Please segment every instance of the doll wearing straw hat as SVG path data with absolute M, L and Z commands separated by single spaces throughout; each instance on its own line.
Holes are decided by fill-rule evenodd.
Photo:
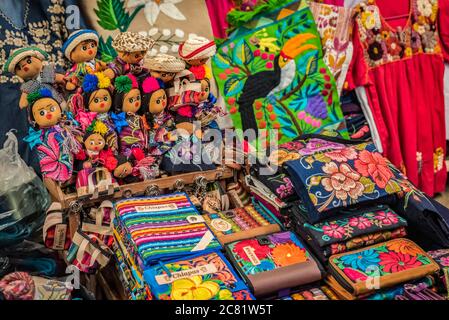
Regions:
M 112 47 L 116 50 L 118 55 L 113 62 L 109 65 L 116 77 L 128 74 L 129 73 L 138 78 L 142 78 L 147 76 L 149 72 L 143 65 L 143 60 L 147 53 L 154 45 L 154 41 L 151 37 L 140 35 L 142 34 L 131 32 L 124 32 L 117 35 L 112 42 Z

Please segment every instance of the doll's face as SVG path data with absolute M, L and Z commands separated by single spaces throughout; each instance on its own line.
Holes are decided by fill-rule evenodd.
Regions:
M 192 66 L 198 66 L 206 64 L 209 59 L 210 58 L 203 58 L 201 59 L 197 59 L 187 60 L 187 63 Z
M 95 133 L 91 135 L 86 139 L 85 139 L 84 143 L 86 150 L 94 152 L 98 152 L 104 149 L 105 145 L 105 141 L 103 137 L 99 134 L 97 133 Z
M 166 93 L 164 89 L 159 89 L 153 93 L 149 102 L 149 104 L 148 108 L 149 112 L 153 114 L 157 114 L 161 112 L 166 108 L 167 104 L 167 97 Z
M 119 50 L 118 55 L 121 59 L 127 63 L 132 64 L 139 64 L 144 58 L 147 53 L 147 51 L 127 52 L 120 51 Z
M 201 80 L 201 92 L 200 101 L 205 101 L 209 97 L 210 89 L 209 82 L 205 80 Z
M 60 121 L 62 116 L 62 112 L 61 108 L 58 103 L 54 100 L 50 98 L 41 98 L 34 103 L 32 107 L 32 113 L 35 121 L 37 125 L 41 128 L 46 128 L 51 127 L 55 125 Z
M 151 76 L 155 78 L 161 79 L 164 83 L 168 83 L 173 80 L 176 74 L 176 73 L 171 72 L 159 71 L 151 70 L 150 73 Z
M 98 45 L 95 41 L 89 40 L 87 40 L 82 42 L 75 47 L 71 53 L 71 58 L 72 62 L 76 63 L 87 62 L 92 60 L 96 57 L 98 49 Z
M 95 91 L 91 94 L 89 101 L 89 109 L 91 112 L 104 113 L 108 113 L 112 105 L 112 101 L 111 96 L 108 90 L 104 89 L 100 89 Z
M 36 78 L 38 76 L 42 69 L 43 65 L 41 60 L 35 57 L 27 57 L 23 59 L 16 65 L 15 70 L 15 74 L 21 78 L 26 81 L 29 80 Z
M 131 113 L 135 113 L 140 109 L 141 105 L 141 95 L 139 89 L 131 89 L 131 91 L 124 96 L 123 107 L 123 111 L 127 113 L 129 112 Z
M 114 170 L 113 175 L 117 178 L 124 178 L 129 176 L 132 172 L 133 168 L 131 163 L 130 162 L 126 162 L 126 163 L 120 165 Z

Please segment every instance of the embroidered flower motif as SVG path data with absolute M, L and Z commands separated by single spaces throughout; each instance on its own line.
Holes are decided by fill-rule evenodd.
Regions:
M 326 156 L 335 161 L 340 162 L 346 162 L 349 160 L 353 160 L 357 158 L 357 152 L 352 148 L 344 148 L 346 149 L 336 150 L 330 151 L 325 153 Z
M 369 249 L 360 252 L 348 255 L 343 256 L 340 258 L 345 265 L 349 265 L 354 269 L 358 269 L 364 271 L 368 269 L 369 267 L 378 265 L 379 261 L 380 261 L 378 253 L 373 249 Z
M 372 226 L 372 224 L 370 220 L 364 217 L 354 217 L 349 220 L 349 225 L 353 227 L 355 227 L 361 230 L 363 230 Z
M 439 261 L 439 262 L 442 266 L 449 267 L 449 257 L 442 257 Z
M 375 217 L 375 219 L 379 220 L 384 226 L 387 226 L 395 224 L 398 222 L 398 217 L 390 212 L 379 212 Z
M 422 44 L 424 45 L 426 53 L 427 52 L 433 52 L 438 43 L 437 38 L 435 35 L 435 32 L 431 31 L 428 31 L 424 33 L 421 38 Z
M 290 142 L 285 143 L 281 145 L 280 144 L 280 148 L 285 149 L 291 151 L 297 151 L 303 148 L 304 146 L 305 145 L 301 142 L 297 141 L 292 141 Z
M 418 248 L 414 245 L 409 242 L 405 241 L 401 241 L 399 240 L 397 241 L 391 242 L 387 244 L 387 248 L 391 251 L 412 256 L 416 256 L 420 252 Z
M 394 252 L 390 252 L 386 253 L 381 253 L 379 256 L 380 260 L 379 264 L 384 267 L 383 268 L 384 273 L 395 273 L 409 269 L 413 269 L 422 265 L 422 262 L 418 261 L 416 256 L 412 256 L 405 254 Z
M 412 56 L 413 52 L 411 48 L 409 47 L 407 47 L 404 51 L 406 57 L 408 57 Z
M 312 97 L 307 100 L 307 105 L 305 111 L 314 117 L 322 119 L 326 119 L 328 114 L 327 111 L 327 106 L 323 99 L 322 95 L 317 95 Z
M 283 267 L 304 262 L 308 260 L 306 251 L 291 243 L 282 244 L 278 245 L 273 249 L 271 254 L 274 261 L 279 267 Z
M 39 145 L 37 148 L 40 160 L 40 166 L 42 173 L 45 177 L 50 178 L 56 181 L 63 182 L 67 181 L 71 177 L 72 173 L 72 164 L 69 155 L 63 153 L 62 147 L 58 139 L 57 133 L 50 133 L 47 137 L 45 144 Z
M 403 49 L 400 43 L 396 37 L 390 37 L 386 42 L 387 47 L 390 54 L 394 56 L 398 56 L 402 53 Z
M 443 148 L 439 147 L 435 150 L 434 156 L 433 154 L 434 166 L 434 171 L 437 172 L 443 169 L 444 165 L 444 152 Z
M 368 50 L 368 54 L 371 59 L 375 61 L 382 59 L 384 52 L 384 51 L 380 42 L 375 41 L 369 45 Z
M 365 177 L 371 177 L 374 181 L 378 187 L 384 189 L 388 183 L 390 179 L 394 176 L 385 159 L 380 153 L 376 152 L 372 153 L 364 149 L 359 155 L 359 159 L 355 160 L 354 165 L 357 171 Z
M 245 240 L 238 243 L 234 246 L 233 250 L 241 259 L 246 261 L 249 262 L 251 261 L 248 257 L 244 249 L 244 248 L 249 247 L 254 250 L 254 254 L 261 260 L 265 258 L 270 254 L 271 250 L 272 249 L 268 246 L 261 246 L 257 240 L 251 239 L 249 240 Z
M 294 190 L 293 191 L 293 186 L 290 180 L 290 183 L 287 183 L 284 185 L 279 186 L 276 190 L 277 195 L 282 199 L 284 199 L 289 196 L 293 194 Z M 287 179 L 289 178 L 284 178 Z
M 432 14 L 432 5 L 429 0 L 418 0 L 417 4 L 417 8 L 420 13 L 426 17 L 430 17 Z
M 339 168 L 335 162 L 331 162 L 324 165 L 322 169 L 324 173 L 328 174 L 328 177 L 323 178 L 321 182 L 327 192 L 335 192 L 335 196 L 339 199 L 345 201 L 349 197 L 355 200 L 363 194 L 364 188 L 363 184 L 359 182 L 360 176 L 357 172 L 353 171 L 349 165 L 345 163 L 340 164 Z
M 361 16 L 361 20 L 364 26 L 369 30 L 373 29 L 378 25 L 376 20 L 376 16 L 374 12 L 368 11 L 364 11 L 366 12 L 362 12 Z
M 342 227 L 336 224 L 332 224 L 326 225 L 322 227 L 323 231 L 324 234 L 332 238 L 339 239 L 340 239 L 344 236 L 345 232 L 345 229 Z
M 175 20 L 186 20 L 186 17 L 182 13 L 175 5 L 183 1 L 184 0 L 129 0 L 126 5 L 127 9 L 132 8 L 145 4 L 144 12 L 147 20 L 150 25 L 154 25 L 158 17 L 160 12 L 162 12 L 169 17 Z
M 217 282 L 211 281 L 203 281 L 202 276 L 194 276 L 190 278 L 185 278 L 176 280 L 172 283 L 171 296 L 172 300 L 209 300 L 216 296 L 220 290 L 220 286 Z

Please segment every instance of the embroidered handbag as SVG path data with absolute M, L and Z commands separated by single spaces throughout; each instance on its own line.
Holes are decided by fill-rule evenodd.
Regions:
M 51 204 L 49 209 L 47 210 L 46 217 L 43 227 L 43 238 L 45 246 L 54 250 L 66 250 L 70 248 L 71 242 L 68 219 L 64 214 L 61 203 L 55 202 Z
M 238 28 L 230 34 L 229 39 L 218 47 L 217 53 L 212 60 L 214 73 L 221 94 L 234 123 L 235 128 L 245 130 L 250 129 L 254 130 L 275 129 L 280 131 L 280 144 L 295 139 L 298 135 L 320 131 L 326 128 L 333 130 L 341 130 L 343 135 L 347 136 L 343 115 L 341 111 L 335 80 L 324 61 L 320 37 L 311 12 L 306 1 L 292 1 L 287 6 L 259 14 L 245 25 Z
M 246 281 L 249 286 L 256 297 L 262 297 L 292 288 L 316 282 L 322 278 L 323 270 L 321 266 L 306 249 L 295 234 L 287 231 L 233 242 L 225 246 L 227 253 L 233 264 Z
M 185 259 L 161 263 L 152 267 L 144 272 L 145 281 L 150 284 L 151 290 L 157 300 L 255 300 L 245 283 L 240 278 L 226 259 L 220 252 L 213 252 L 205 255 L 198 255 Z
M 251 204 L 244 207 L 216 213 L 212 213 L 203 215 L 206 222 L 220 243 L 224 244 L 236 241 L 278 232 L 281 230 L 280 226 L 274 221 L 273 217 L 265 212 L 258 204 Z
M 379 205 L 379 206 L 343 212 L 336 218 L 332 218 L 315 224 L 310 224 L 298 208 L 292 205 L 292 225 L 294 229 L 308 244 L 315 254 L 322 262 L 326 262 L 331 255 L 346 252 L 396 238 L 402 238 L 406 236 L 406 230 L 407 222 L 387 206 Z
M 67 262 L 75 266 L 82 272 L 92 274 L 104 267 L 108 264 L 112 254 L 109 248 L 101 242 L 102 241 L 95 236 L 86 234 L 80 230 L 78 230 L 73 237 L 72 242 L 67 254 Z
M 77 177 L 76 186 L 78 197 L 83 198 L 87 196 L 90 196 L 95 199 L 102 194 L 112 195 L 119 190 L 119 186 L 116 181 L 111 174 L 106 168 L 100 167 L 98 168 L 86 168 L 79 171 Z
M 414 186 L 385 158 L 378 152 L 372 143 L 349 141 L 335 137 L 330 137 L 318 135 L 305 135 L 299 139 L 307 143 L 305 147 L 299 150 L 301 156 L 296 160 L 287 161 L 283 164 L 288 172 L 301 201 L 300 208 L 307 214 L 310 224 L 333 216 L 343 208 L 356 205 L 368 205 L 372 203 L 388 203 L 391 199 L 396 199 L 396 195 Z
M 441 292 L 446 292 L 447 294 L 448 299 L 449 297 L 449 249 L 441 249 L 437 250 L 429 251 L 428 253 L 437 263 L 440 266 L 441 270 L 439 274 L 438 283 L 439 287 L 441 288 Z
M 424 251 L 416 244 L 409 239 L 400 238 L 368 247 L 349 252 L 331 256 L 329 260 L 329 271 L 332 277 L 328 284 L 335 287 L 335 282 L 348 293 L 353 296 L 357 297 L 369 294 L 378 290 L 394 286 L 400 283 L 411 281 L 436 273 L 440 269 L 437 263 Z
M 185 193 L 177 193 L 160 196 L 127 199 L 115 203 L 116 215 L 114 222 L 114 228 L 124 239 L 125 244 L 128 243 L 131 248 L 130 253 L 139 257 L 145 266 L 149 266 L 161 260 L 173 259 L 180 256 L 185 257 L 194 254 L 220 250 L 221 246 L 210 230 L 202 217 Z

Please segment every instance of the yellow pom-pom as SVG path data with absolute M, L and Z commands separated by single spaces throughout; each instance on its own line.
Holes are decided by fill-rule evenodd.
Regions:
M 108 132 L 108 128 L 103 122 L 99 121 L 98 120 L 95 124 L 94 130 L 93 131 L 102 135 L 104 135 Z
M 101 72 L 94 74 L 97 76 L 98 80 L 98 88 L 100 89 L 104 89 L 110 87 L 111 83 L 111 80 Z

